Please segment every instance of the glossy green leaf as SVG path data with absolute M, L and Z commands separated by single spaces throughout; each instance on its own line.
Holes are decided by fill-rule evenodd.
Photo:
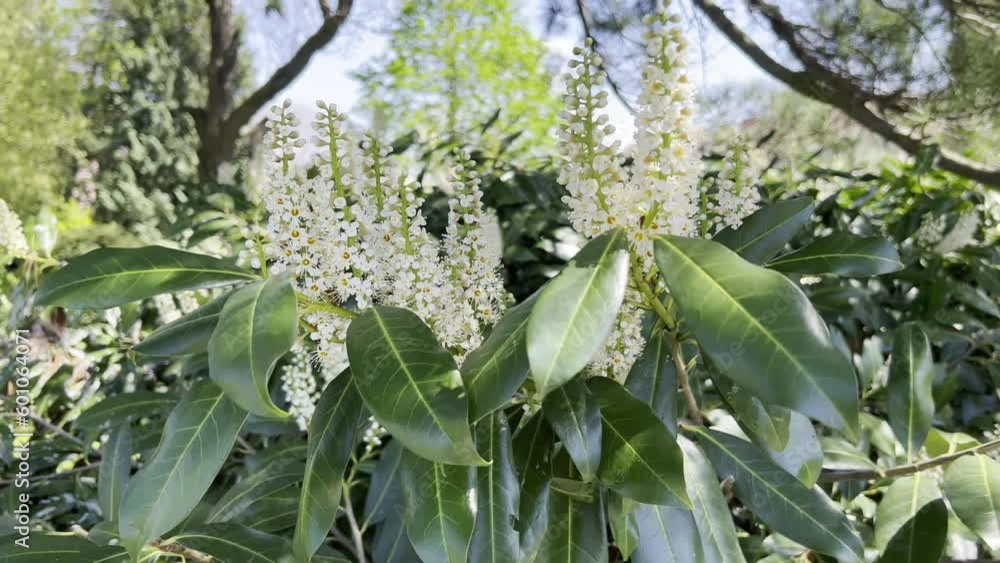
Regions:
M 698 529 L 692 512 L 686 508 L 651 505 L 639 505 L 635 513 L 639 542 L 631 558 L 631 563 L 706 563 L 702 544 L 703 538 Z M 732 563 L 743 560 L 735 558 Z M 732 521 L 727 517 L 730 528 Z
M 542 289 L 529 317 L 527 332 L 527 352 L 537 392 L 543 397 L 577 375 L 602 348 L 612 329 L 625 294 L 629 266 L 627 241 L 624 229 L 616 228 L 590 241 L 560 273 Z
M 163 357 L 187 355 L 206 352 L 208 343 L 217 324 L 224 306 L 230 295 L 229 293 L 215 299 L 182 317 L 157 329 L 138 344 L 133 347 L 134 351 L 142 355 Z
M 491 462 L 489 466 L 477 468 L 476 496 L 477 510 L 468 558 L 475 563 L 505 563 L 518 561 L 519 536 L 513 525 L 519 502 L 518 480 L 514 469 L 509 425 L 503 412 L 497 411 L 479 421 L 476 426 L 476 440 L 480 454 Z
M 820 439 L 823 455 L 823 468 L 833 470 L 877 470 L 877 465 L 869 458 L 866 450 L 868 446 L 861 447 L 841 438 L 834 436 L 825 436 Z
M 132 477 L 122 501 L 119 533 L 125 545 L 133 555 L 149 540 L 162 534 L 180 523 L 192 510 L 208 489 L 227 457 L 248 415 L 227 398 L 220 388 L 208 381 L 202 380 L 181 400 L 167 419 L 156 455 Z
M 943 499 L 936 499 L 921 507 L 890 540 L 878 562 L 883 563 L 939 563 L 944 553 L 948 531 L 948 510 Z
M 208 512 L 205 521 L 209 523 L 226 522 L 238 517 L 254 502 L 275 492 L 295 484 L 303 480 L 305 473 L 305 465 L 301 460 L 291 458 L 274 461 L 262 469 L 248 474 L 228 490 L 212 507 Z
M 898 271 L 904 267 L 896 249 L 889 241 L 881 237 L 862 237 L 847 233 L 836 233 L 826 237 L 818 238 L 801 248 L 773 259 L 767 263 L 767 267 L 782 272 L 804 274 L 832 274 L 848 277 L 861 277 L 874 276 Z
M 733 492 L 759 519 L 776 531 L 813 550 L 836 557 L 841 561 L 863 561 L 863 550 L 861 541 L 840 509 L 817 488 L 810 489 L 779 467 L 753 444 L 725 433 L 698 427 L 692 430 L 697 434 L 699 442 L 719 475 L 733 477 Z
M 549 488 L 551 477 L 551 455 L 554 449 L 555 437 L 543 414 L 539 412 L 529 418 L 514 435 L 513 444 L 514 463 L 519 482 L 520 499 L 516 529 L 520 534 L 521 557 L 529 559 L 537 551 L 547 523 L 547 511 Z
M 403 449 L 400 441 L 392 440 L 382 450 L 370 480 L 364 508 L 364 526 L 381 522 L 398 508 L 402 515 L 403 498 L 399 472 Z
M 985 455 L 976 454 L 963 457 L 951 463 L 945 472 L 944 492 L 955 513 L 964 524 L 972 530 L 995 552 L 1000 552 L 1000 462 Z
M 935 457 L 946 454 L 953 453 L 976 447 L 981 444 L 975 438 L 967 434 L 960 432 L 950 433 L 935 428 L 931 428 L 926 441 L 925 446 L 928 456 Z
M 102 452 L 98 481 L 98 498 L 102 515 L 106 521 L 114 521 L 118 519 L 120 504 L 128 483 L 131 472 L 132 441 L 130 427 L 126 424 L 118 427 L 112 431 Z
M 789 441 L 782 450 L 776 450 L 769 448 L 767 444 L 762 441 L 755 442 L 778 466 L 797 478 L 808 487 L 815 485 L 820 475 L 824 459 L 824 453 L 821 442 L 811 421 L 802 414 L 792 411 L 789 420 Z
M 294 485 L 276 491 L 266 496 L 257 499 L 232 519 L 231 523 L 240 524 L 267 533 L 276 533 L 283 532 L 294 527 L 299 513 L 299 505 L 301 493 L 301 487 Z
M 692 502 L 691 516 L 700 535 L 701 552 L 706 563 L 745 563 L 729 508 L 714 470 L 701 450 L 693 443 L 683 436 L 677 439 L 684 454 L 684 471 L 687 490 Z M 675 516 L 683 525 L 685 519 L 681 516 Z M 671 510 L 680 511 L 685 509 L 671 507 Z M 693 549 L 697 554 L 698 550 L 696 545 Z M 645 536 L 640 537 L 645 543 Z
M 7 535 L 0 544 L 0 559 L 5 563 L 125 563 L 130 561 L 129 554 L 121 546 L 100 546 L 74 534 L 59 535 L 53 534 L 44 534 L 36 530 L 29 536 L 27 548 L 14 543 L 16 537 Z
M 288 414 L 277 407 L 272 401 L 268 384 L 277 361 L 289 351 L 295 343 L 298 328 L 297 301 L 289 275 L 280 275 L 247 286 L 233 293 L 225 303 L 218 322 L 209 342 L 209 370 L 211 378 L 239 406 L 255 415 L 273 418 L 288 418 Z
M 326 386 L 321 396 L 309 425 L 309 445 L 294 538 L 294 551 L 299 559 L 305 561 L 318 549 L 333 526 L 340 501 L 344 472 L 356 445 L 358 432 L 367 415 L 350 370 L 345 370 Z
M 683 455 L 675 439 L 647 405 L 627 392 L 622 386 L 609 378 L 595 377 L 588 380 L 588 387 L 599 400 L 603 428 L 600 465 L 598 475 L 601 482 L 619 494 L 644 503 L 677 506 L 691 506 L 684 484 Z
M 537 552 L 526 558 L 522 558 L 522 563 L 542 563 L 559 562 L 582 563 L 608 563 L 605 512 L 599 493 L 594 495 L 594 500 L 590 502 L 579 501 L 568 495 L 552 493 L 547 495 L 546 522 L 544 534 L 540 539 Z M 554 476 L 570 478 L 574 475 L 572 462 L 567 455 L 561 455 L 555 461 Z
M 241 525 L 230 523 L 207 524 L 196 529 L 187 530 L 169 539 L 166 545 L 177 544 L 209 555 L 223 563 L 284 563 L 291 551 L 291 545 L 286 538 L 269 534 Z
M 554 391 L 543 400 L 543 412 L 547 420 L 572 458 L 585 481 L 590 481 L 596 476 L 601 459 L 602 424 L 598 398 L 589 392 L 583 376 L 579 376 Z
M 639 540 L 639 530 L 637 518 L 637 510 L 643 505 L 610 491 L 607 496 L 607 516 L 613 539 L 623 559 L 628 560 L 637 547 Z
M 468 397 L 470 410 L 470 420 L 475 421 L 509 403 L 513 395 L 524 382 L 530 371 L 525 337 L 530 313 L 535 301 L 535 295 L 507 312 L 494 328 L 483 344 L 468 355 L 462 364 L 461 371 Z
M 159 246 L 138 248 L 100 248 L 73 259 L 64 267 L 46 276 L 40 285 L 36 299 L 37 305 L 57 305 L 72 308 L 106 309 L 161 294 L 221 286 L 255 279 L 256 276 L 218 258 Z
M 934 369 L 930 343 L 926 335 L 917 324 L 907 323 L 894 330 L 892 354 L 890 362 L 887 389 L 887 402 L 888 420 L 893 432 L 906 449 L 908 459 L 913 460 L 926 441 L 935 409 L 932 387 L 934 376 Z
M 485 463 L 476 452 L 468 419 L 468 404 L 460 375 L 453 357 L 440 346 L 430 329 L 413 313 L 404 309 L 378 306 L 370 308 L 350 325 L 347 336 L 347 350 L 355 382 L 368 407 L 380 423 L 408 449 L 427 459 L 443 463 L 466 465 L 479 465 Z
M 761 264 L 778 254 L 800 229 L 804 225 L 808 222 L 813 212 L 814 204 L 812 198 L 798 198 L 777 202 L 761 208 L 745 219 L 738 229 L 725 228 L 713 237 L 714 241 L 724 245 L 748 261 L 757 264 Z
M 724 247 L 711 241 L 659 236 L 655 243 L 657 264 L 674 298 L 682 311 L 685 324 L 722 372 L 761 400 L 801 412 L 852 435 L 857 434 L 858 400 L 857 382 L 851 364 L 834 346 L 829 331 L 802 291 L 781 274 L 751 264 Z
M 673 435 L 677 435 L 678 399 L 678 390 L 677 373 L 670 352 L 670 345 L 667 334 L 661 332 L 655 332 L 630 370 L 625 382 L 625 388 L 634 396 L 650 406 L 654 413 Z
M 759 399 L 725 377 L 713 373 L 712 380 L 725 404 L 747 434 L 759 440 L 775 451 L 781 451 L 786 447 L 790 438 L 790 429 L 791 411 L 780 407 L 765 404 Z
M 97 403 L 81 413 L 74 423 L 77 428 L 86 430 L 97 429 L 105 425 L 118 426 L 125 423 L 126 419 L 146 417 L 155 414 L 168 412 L 175 407 L 178 401 L 177 397 L 171 394 L 146 391 L 138 391 L 131 393 L 124 393 L 111 396 Z
M 476 515 L 471 493 L 476 486 L 476 469 L 470 467 L 433 463 L 409 451 L 404 451 L 401 471 L 406 503 L 406 526 L 407 534 L 415 550 L 423 560 L 444 563 L 465 563 L 468 559 L 468 553 Z
M 890 485 L 884 494 L 875 514 L 875 546 L 882 551 L 888 544 L 890 540 L 907 522 L 911 520 L 922 507 L 941 497 L 937 484 L 932 476 L 921 473 L 917 473 L 911 476 L 899 478 Z
M 416 563 L 420 560 L 407 535 L 404 520 L 404 508 L 400 505 L 397 513 L 395 509 L 387 514 L 375 531 L 374 543 L 372 547 L 372 557 L 373 563 Z

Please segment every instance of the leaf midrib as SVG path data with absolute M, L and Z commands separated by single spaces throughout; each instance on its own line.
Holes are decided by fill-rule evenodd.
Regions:
M 797 503 L 792 502 L 789 498 L 782 494 L 781 491 L 773 486 L 740 460 L 738 456 L 713 437 L 707 432 L 701 429 L 695 429 L 696 432 L 710 441 L 728 455 L 732 460 L 746 471 L 777 496 L 781 498 L 797 512 L 803 515 L 808 520 L 814 523 L 820 531 L 832 538 L 857 556 L 855 551 L 839 537 L 832 534 L 828 534 L 829 530 L 823 525 L 812 517 L 810 513 L 802 510 Z
M 651 467 L 639 453 L 624 436 L 620 433 L 616 427 L 608 418 L 604 416 L 602 410 L 602 418 L 606 424 L 606 427 L 611 429 L 614 433 L 621 441 L 632 453 L 637 461 L 638 461 L 663 485 L 677 498 L 683 499 L 670 484 L 663 480 L 659 473 Z
M 688 263 L 714 285 L 722 294 L 726 296 L 736 309 L 746 317 L 751 324 L 755 325 L 794 366 L 800 375 L 804 378 L 824 397 L 834 406 L 834 412 L 846 423 L 842 414 L 825 391 L 815 380 L 810 373 L 786 347 L 778 340 L 727 290 L 712 276 L 665 237 L 660 237 L 660 241 L 672 248 L 678 256 Z

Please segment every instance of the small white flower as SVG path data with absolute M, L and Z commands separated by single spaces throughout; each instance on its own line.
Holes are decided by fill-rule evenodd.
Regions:
M 0 198 L 0 258 L 5 266 L 11 259 L 27 257 L 31 252 L 23 230 L 22 222 L 4 200 Z

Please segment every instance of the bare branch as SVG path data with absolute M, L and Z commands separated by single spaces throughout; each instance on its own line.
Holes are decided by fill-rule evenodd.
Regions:
M 1000 447 L 1000 438 L 980 445 L 976 447 L 935 457 L 921 462 L 900 466 L 879 471 L 858 470 L 854 471 L 834 471 L 821 474 L 819 478 L 819 482 L 829 483 L 833 482 L 854 480 L 861 481 L 873 480 L 888 477 L 898 477 L 912 474 L 948 463 L 966 455 L 975 454 L 984 454 Z
M 790 69 L 772 57 L 730 19 L 722 8 L 712 0 L 694 0 L 695 5 L 704 13 L 723 34 L 761 68 L 802 95 L 835 107 L 869 130 L 898 146 L 911 155 L 921 154 L 933 148 L 932 143 L 892 123 L 869 108 L 865 103 L 872 99 L 849 81 L 824 68 L 808 55 L 794 37 L 794 31 L 787 26 L 788 22 L 775 16 L 775 9 L 757 0 L 748 0 L 755 5 L 765 7 L 762 12 L 772 25 L 772 29 L 781 40 L 785 42 L 803 65 L 804 70 L 798 71 Z M 964 157 L 944 148 L 938 150 L 937 167 L 995 188 L 1000 188 L 1000 169 Z
M 250 121 L 253 115 L 296 78 L 307 65 L 314 54 L 328 44 L 336 35 L 348 17 L 353 6 L 353 0 L 340 0 L 336 10 L 332 10 L 326 0 L 319 0 L 320 8 L 324 16 L 324 21 L 318 30 L 303 43 L 289 61 L 276 70 L 268 80 L 229 114 L 224 123 L 224 129 L 237 130 Z

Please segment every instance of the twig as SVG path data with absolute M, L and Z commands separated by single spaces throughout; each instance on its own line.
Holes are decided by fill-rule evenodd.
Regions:
M 62 437 L 75 443 L 85 450 L 87 449 L 87 445 L 81 440 L 73 436 L 64 430 L 33 413 L 30 413 L 26 416 L 35 423 L 46 428 Z M 18 416 L 16 413 L 0 413 L 0 416 L 13 417 Z
M 100 464 L 98 463 L 93 463 L 82 466 L 61 472 L 42 475 L 30 476 L 26 478 L 29 483 L 43 482 L 46 481 L 70 476 L 86 472 L 98 468 Z M 0 486 L 9 486 L 15 483 L 16 479 L 12 479 L 8 480 L 0 480 Z
M 930 459 L 915 463 L 882 470 L 864 470 L 828 472 L 820 475 L 819 482 L 828 483 L 853 480 L 864 481 L 888 477 L 898 477 L 912 474 L 948 463 L 966 455 L 984 453 L 1000 448 L 1000 437 L 998 439 L 982 444 L 977 447 L 935 457 Z
M 689 382 L 688 371 L 681 354 L 681 347 L 679 339 L 673 338 L 671 344 L 671 354 L 677 371 L 678 381 L 687 404 L 690 417 L 695 424 L 700 426 L 703 425 L 703 418 Z
M 366 558 L 363 537 L 355 515 L 352 503 L 350 499 L 350 488 L 348 487 L 343 490 L 343 503 L 346 516 L 351 530 L 351 534 L 354 545 L 354 551 L 359 563 L 367 563 Z
M 329 312 L 341 317 L 350 319 L 354 319 L 358 317 L 358 313 L 336 305 L 328 303 L 317 302 L 311 300 L 303 294 L 297 292 L 298 301 L 308 310 L 310 309 L 316 311 Z

